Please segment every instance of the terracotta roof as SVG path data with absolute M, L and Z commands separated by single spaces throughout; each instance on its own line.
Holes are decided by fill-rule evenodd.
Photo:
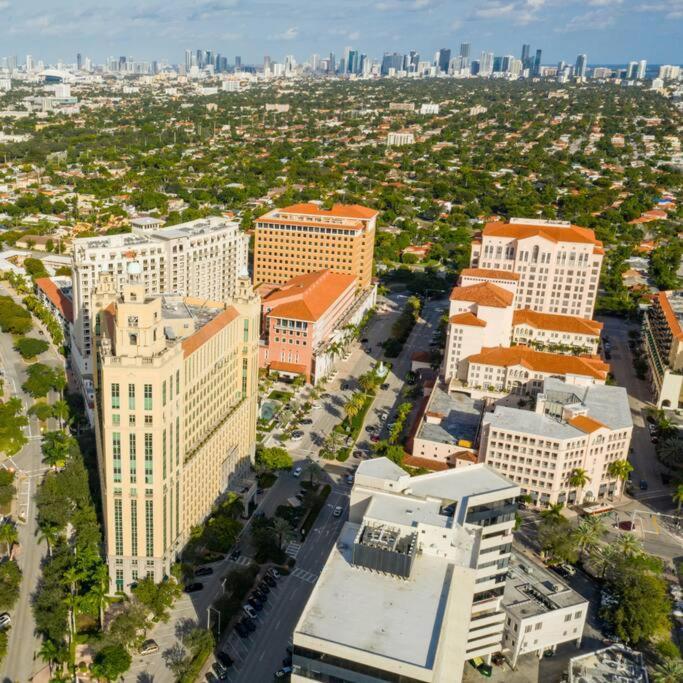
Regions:
M 450 296 L 450 300 L 467 301 L 473 302 L 485 306 L 504 308 L 511 305 L 514 297 L 513 293 L 501 287 L 490 282 L 483 282 L 470 285 L 462 286 L 458 286 L 453 289 Z
M 299 374 L 307 374 L 307 368 L 305 365 L 301 364 L 290 363 L 281 361 L 272 361 L 269 365 L 270 369 L 277 372 L 283 372 Z
M 484 321 L 476 317 L 473 313 L 469 312 L 465 312 L 449 317 L 449 323 L 459 325 L 475 326 L 482 327 L 486 327 L 487 323 Z
M 378 211 L 360 205 L 354 204 L 345 205 L 343 204 L 334 204 L 330 210 L 323 209 L 316 204 L 304 203 L 300 203 L 277 209 L 276 211 L 325 217 L 334 217 L 364 219 L 370 219 L 377 215 Z
M 569 374 L 587 376 L 602 380 L 606 379 L 610 366 L 597 356 L 579 356 L 563 355 L 544 352 L 534 350 L 524 345 L 510 347 L 496 347 L 482 348 L 481 352 L 468 357 L 467 360 L 471 363 L 507 367 L 519 365 L 536 372 L 563 376 Z
M 35 285 L 41 289 L 54 306 L 58 309 L 63 317 L 69 322 L 73 323 L 74 318 L 73 313 L 73 306 L 72 302 L 52 280 L 48 277 L 35 279 Z
M 461 271 L 461 277 L 473 277 L 493 279 L 503 279 L 517 281 L 520 279 L 520 274 L 508 271 L 482 268 L 466 268 Z
M 602 323 L 593 320 L 572 316 L 542 313 L 526 309 L 515 309 L 513 316 L 513 326 L 521 325 L 525 324 L 537 329 L 549 330 L 594 336 L 599 336 L 603 327 Z
M 680 340 L 683 340 L 683 331 L 679 320 L 672 308 L 667 295 L 666 291 L 659 291 L 656 296 L 673 336 Z
M 185 358 L 198 349 L 212 337 L 234 320 L 239 317 L 239 312 L 234 307 L 230 306 L 218 314 L 211 320 L 194 333 L 181 342 Z
M 578 415 L 569 419 L 568 423 L 581 431 L 587 433 L 591 433 L 602 428 L 608 428 L 603 423 L 593 418 L 586 415 Z
M 433 471 L 444 471 L 453 468 L 448 463 L 440 460 L 435 460 L 409 455 L 403 457 L 403 464 L 412 467 L 427 469 Z
M 425 351 L 415 351 L 411 356 L 411 361 L 418 362 L 430 362 L 432 358 L 431 352 Z
M 321 318 L 349 288 L 355 286 L 356 278 L 353 274 L 334 273 L 330 271 L 318 271 L 293 278 L 276 290 L 267 295 L 262 301 L 263 310 L 270 308 L 268 316 L 315 322 Z
M 554 242 L 567 242 L 591 244 L 602 246 L 602 242 L 595 239 L 594 230 L 573 225 L 569 226 L 530 225 L 521 223 L 506 223 L 494 222 L 485 224 L 483 232 L 484 236 L 512 237 L 518 239 L 523 239 L 538 236 Z

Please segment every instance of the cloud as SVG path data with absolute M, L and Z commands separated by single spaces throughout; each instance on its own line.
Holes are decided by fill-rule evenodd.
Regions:
M 503 0 L 484 0 L 483 4 L 477 7 L 468 17 L 469 20 L 494 20 L 504 19 L 509 20 L 518 25 L 525 25 L 537 20 L 539 11 L 545 6 L 546 0 L 510 0 L 506 2 Z
M 615 22 L 616 18 L 613 13 L 608 12 L 604 10 L 594 10 L 574 17 L 563 27 L 556 29 L 557 32 L 565 33 L 590 30 L 603 30 L 612 26 Z
M 375 5 L 376 9 L 383 12 L 411 12 L 429 10 L 435 7 L 439 2 L 439 0 L 383 0 Z
M 283 32 L 275 36 L 276 39 L 289 41 L 294 40 L 299 36 L 299 27 L 290 27 Z
M 652 12 L 663 13 L 667 19 L 679 19 L 683 18 L 683 0 L 663 0 L 659 2 L 649 3 L 645 3 L 637 6 L 635 9 L 640 12 Z

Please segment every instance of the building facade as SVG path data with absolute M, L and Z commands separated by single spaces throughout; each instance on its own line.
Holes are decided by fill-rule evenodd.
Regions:
M 119 286 L 112 274 L 101 275 L 92 297 L 93 329 L 95 336 L 96 435 L 105 524 L 105 544 L 112 585 L 116 591 L 127 591 L 140 577 L 151 576 L 156 582 L 167 576 L 192 527 L 202 522 L 227 489 L 248 475 L 255 446 L 257 409 L 259 317 L 260 304 L 247 278 L 239 278 L 234 297 L 228 304 L 197 298 L 148 294 L 138 262 L 129 267 L 129 282 Z
M 656 397 L 657 408 L 679 409 L 683 407 L 683 290 L 658 292 L 643 319 L 643 341 L 650 372 L 650 382 Z
M 74 242 L 72 258 L 73 277 L 74 329 L 72 348 L 74 363 L 81 376 L 92 375 L 93 333 L 91 327 L 93 291 L 102 272 L 111 274 L 117 287 L 127 282 L 127 265 L 135 261 L 142 265 L 141 281 L 147 294 L 173 293 L 216 301 L 227 301 L 234 295 L 239 274 L 247 273 L 248 255 L 248 236 L 241 231 L 237 223 L 221 217 L 211 217 L 155 231 L 144 229 L 127 234 L 79 239 Z
M 484 465 L 413 477 L 384 457 L 361 463 L 356 473 L 348 518 L 294 630 L 292 682 L 336 680 L 430 682 L 461 681 L 467 660 L 487 657 L 500 650 L 505 618 L 502 603 L 510 556 L 518 487 Z
M 354 275 L 360 287 L 366 288 L 371 284 L 376 218 L 378 212 L 362 206 L 336 204 L 328 211 L 314 204 L 298 204 L 280 209 L 275 209 L 261 216 L 256 222 L 254 233 L 254 258 L 253 279 L 256 286 L 264 283 L 283 284 L 294 277 L 323 270 Z
M 356 277 L 350 274 L 334 273 L 325 270 L 297 277 L 265 294 L 262 301 L 262 332 L 259 357 L 260 367 L 291 375 L 303 375 L 307 382 L 315 383 L 330 372 L 339 351 L 336 345 L 344 340 L 350 327 L 359 322 L 367 311 L 375 305 L 376 287 L 359 289 Z
M 580 503 L 619 495 L 621 483 L 609 474 L 609 466 L 614 461 L 627 460 L 633 427 L 626 390 L 620 387 L 598 385 L 580 386 L 550 379 L 543 383 L 542 392 L 537 396 L 535 410 L 496 405 L 493 412 L 484 412 L 479 445 L 479 461 L 484 462 L 519 485 L 523 493 L 530 495 L 534 504 L 540 505 Z M 585 470 L 590 480 L 582 487 L 572 486 L 571 475 L 577 469 Z
M 597 293 L 600 271 L 604 253 L 601 242 L 595 238 L 594 230 L 572 225 L 568 222 L 513 218 L 507 223 L 487 223 L 480 237 L 472 241 L 471 267 L 480 270 L 506 271 L 519 275 L 514 307 L 546 313 L 592 318 Z

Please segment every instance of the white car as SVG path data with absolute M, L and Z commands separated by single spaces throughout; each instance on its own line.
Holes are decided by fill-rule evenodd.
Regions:
M 290 440 L 294 442 L 300 441 L 302 440 L 304 436 L 304 432 L 300 430 L 296 430 L 292 432 L 290 439 Z
M 314 403 L 311 405 L 311 409 L 314 410 L 319 410 L 321 406 L 320 405 L 319 403 Z
M 8 613 L 4 613 L 0 615 L 0 629 L 4 629 L 9 627 L 11 624 L 11 619 L 9 614 Z
M 333 517 L 340 517 L 343 511 L 341 506 L 336 506 L 333 511 Z
M 300 466 L 296 466 L 292 472 L 292 473 L 294 477 L 298 478 L 300 477 L 302 472 L 302 468 Z
M 246 604 L 244 605 L 243 606 L 243 610 L 246 615 L 251 618 L 254 619 L 258 616 L 256 612 L 250 605 Z

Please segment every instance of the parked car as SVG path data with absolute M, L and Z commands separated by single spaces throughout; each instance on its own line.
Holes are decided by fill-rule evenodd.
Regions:
M 389 383 L 384 383 L 380 385 L 380 389 L 385 391 L 389 389 Z
M 352 485 L 354 481 L 354 478 L 352 474 L 348 474 L 345 479 L 347 484 Z
M 237 623 L 235 626 L 235 630 L 240 638 L 242 639 L 246 639 L 247 638 L 249 634 L 247 630 L 241 623 Z
M 216 658 L 225 669 L 230 668 L 234 664 L 234 660 L 226 652 L 222 651 L 218 651 L 216 654 Z
M 367 425 L 365 428 L 365 430 L 369 433 L 373 433 L 376 431 L 376 427 L 373 425 Z
M 305 418 L 300 421 L 300 424 L 305 425 L 311 425 L 313 424 L 313 420 L 310 418 Z
M 290 675 L 292 672 L 292 667 L 290 666 L 285 666 L 276 672 L 275 675 L 276 678 L 283 678 L 286 676 Z
M 341 516 L 342 512 L 343 511 L 341 506 L 336 506 L 333 511 L 333 516 L 338 518 L 339 517 Z
M 205 567 L 200 567 L 195 570 L 194 574 L 196 577 L 207 576 L 212 575 L 214 571 L 212 567 L 208 567 L 204 566 Z
M 302 470 L 303 469 L 299 466 L 298 466 L 294 468 L 292 472 L 292 475 L 297 478 L 301 476 Z
M 370 438 L 370 440 L 374 443 L 376 443 L 380 441 L 380 439 L 378 435 L 376 434 L 372 434 Z
M 156 653 L 159 649 L 159 647 L 155 640 L 149 639 L 143 642 L 139 650 L 139 654 L 144 656 Z
M 231 561 L 232 560 L 236 560 L 240 557 L 241 553 L 241 549 L 239 548 L 234 548 L 229 557 Z
M 252 607 L 257 613 L 263 609 L 263 603 L 255 597 L 251 597 L 247 600 L 248 606 Z M 251 616 L 253 615 L 248 615 Z
M 253 594 L 254 598 L 263 603 L 267 602 L 268 598 L 268 597 L 264 592 L 257 588 L 253 590 Z
M 292 432 L 290 441 L 298 441 L 302 440 L 304 436 L 304 432 L 300 430 L 296 430 Z
M 648 489 L 648 484 L 647 480 L 643 479 L 641 480 L 640 481 L 639 486 L 640 490 L 644 490 L 643 491 Z
M 635 523 L 631 521 L 627 520 L 618 523 L 618 528 L 621 530 L 629 531 L 633 531 L 636 527 Z
M 226 680 L 228 676 L 228 672 L 226 667 L 218 660 L 213 663 L 213 668 L 217 676 L 221 680 Z
M 256 611 L 250 604 L 247 604 L 243 605 L 243 610 L 246 615 L 251 618 L 256 618 L 257 614 L 256 615 Z
M 361 341 L 361 343 L 367 343 L 369 341 L 368 338 L 363 338 L 359 341 Z
M 364 454 L 362 450 L 359 450 L 357 449 L 353 451 L 353 456 L 358 458 L 362 458 Z
M 9 614 L 8 613 L 4 613 L 0 615 L 0 629 L 3 630 L 11 626 L 11 618 Z
M 243 617 L 240 622 L 245 629 L 249 632 L 254 632 L 256 629 L 256 625 L 254 621 L 249 617 Z
M 320 404 L 318 403 L 312 403 L 311 405 L 311 409 L 314 410 L 319 410 L 320 408 Z
M 272 587 L 271 588 L 276 586 L 277 585 L 275 579 L 271 576 L 267 574 L 263 576 L 263 582 L 265 582 L 268 586 Z
M 213 683 L 218 680 L 214 673 L 210 671 L 208 671 L 205 675 L 205 680 L 209 683 Z
M 281 578 L 281 575 L 279 571 L 275 568 L 271 568 L 269 573 L 274 579 L 278 579 Z
M 345 382 L 341 384 L 341 390 L 348 390 L 350 387 L 349 383 Z
M 188 594 L 200 591 L 204 588 L 204 584 L 197 582 L 192 583 L 188 584 L 184 587 L 184 592 Z
M 258 586 L 258 590 L 267 595 L 270 593 L 270 586 L 263 580 Z

